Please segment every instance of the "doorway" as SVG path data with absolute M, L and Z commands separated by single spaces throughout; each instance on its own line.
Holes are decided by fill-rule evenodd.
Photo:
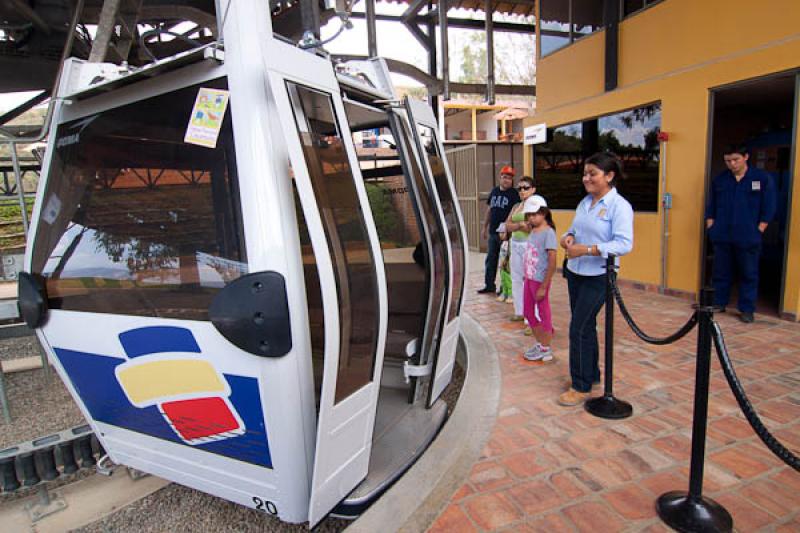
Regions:
M 707 191 L 712 178 L 725 170 L 723 152 L 726 146 L 733 144 L 744 144 L 750 153 L 748 164 L 765 171 L 772 177 L 777 193 L 776 215 L 763 234 L 759 271 L 759 291 L 755 312 L 779 316 L 782 308 L 789 200 L 792 183 L 792 158 L 795 127 L 794 122 L 798 73 L 792 72 L 741 82 L 734 85 L 712 90 L 711 99 L 709 157 Z M 705 243 L 704 282 L 711 285 L 711 263 L 713 251 L 710 243 Z M 738 296 L 736 282 L 731 293 L 730 306 L 734 307 Z

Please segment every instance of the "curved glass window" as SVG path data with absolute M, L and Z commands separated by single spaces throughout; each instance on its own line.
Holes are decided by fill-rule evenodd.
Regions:
M 239 203 L 234 144 L 229 112 L 224 116 L 215 149 L 184 143 L 184 136 L 200 88 L 228 89 L 226 79 L 220 78 L 94 114 L 59 125 L 55 132 L 55 150 L 50 168 L 33 247 L 33 271 L 45 276 L 50 307 L 55 309 L 200 320 L 207 320 L 210 301 L 223 286 L 247 272 Z
M 372 381 L 377 348 L 379 305 L 376 269 L 361 205 L 355 185 L 354 176 L 334 110 L 331 95 L 287 81 L 288 89 L 316 203 L 319 210 L 331 257 L 338 297 L 341 338 L 335 400 L 338 403 Z
M 442 207 L 452 252 L 453 273 L 451 283 L 453 296 L 447 319 L 448 323 L 458 316 L 460 308 L 465 278 L 464 272 L 465 254 L 463 243 L 462 229 L 449 181 L 445 167 L 446 163 L 439 152 L 438 144 L 434 130 L 428 126 L 417 125 L 422 144 L 432 172 L 434 184 Z
M 412 148 L 412 139 L 406 125 L 405 121 L 400 121 L 401 126 L 398 132 L 399 141 L 404 152 L 408 154 L 409 172 L 418 196 L 420 212 L 428 229 L 431 248 L 429 256 L 425 258 L 429 266 L 430 272 L 430 288 L 431 294 L 423 345 L 420 350 L 420 364 L 425 364 L 434 357 L 439 348 L 438 339 L 440 331 L 440 326 L 447 295 L 447 285 L 449 277 L 447 267 L 447 251 L 444 234 L 429 190 Z
M 375 225 L 382 250 L 388 297 L 388 319 L 384 360 L 404 361 L 408 359 L 408 347 L 415 345 L 419 350 L 423 338 L 429 297 L 425 240 L 425 229 L 420 218 L 410 175 L 406 176 L 403 165 L 405 153 L 389 124 L 390 118 L 386 111 L 346 101 L 345 108 Z

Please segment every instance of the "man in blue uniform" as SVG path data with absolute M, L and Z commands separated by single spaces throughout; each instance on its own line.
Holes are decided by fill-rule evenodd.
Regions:
M 713 179 L 705 215 L 709 237 L 713 245 L 714 258 L 712 275 L 714 291 L 714 304 L 724 310 L 728 302 L 734 273 L 737 269 L 740 277 L 738 307 L 741 320 L 746 323 L 753 323 L 759 276 L 758 272 L 762 235 L 775 213 L 776 207 L 776 193 L 773 181 L 766 172 L 748 165 L 749 154 L 745 146 L 729 146 L 723 154 L 727 169 Z
M 493 188 L 487 200 L 488 207 L 485 214 L 482 231 L 481 239 L 488 239 L 488 246 L 485 264 L 485 286 L 477 292 L 495 294 L 496 288 L 495 281 L 501 244 L 497 229 L 501 223 L 506 220 L 513 206 L 520 201 L 519 193 L 513 188 L 515 171 L 511 166 L 507 165 L 501 168 L 499 185 Z

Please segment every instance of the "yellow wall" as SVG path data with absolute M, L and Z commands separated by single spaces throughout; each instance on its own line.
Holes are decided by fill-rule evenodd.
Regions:
M 747 0 L 667 0 L 621 22 L 619 30 L 619 86 L 615 91 L 603 92 L 605 35 L 601 31 L 539 60 L 537 71 L 537 112 L 525 125 L 544 123 L 555 126 L 659 101 L 662 106 L 662 130 L 670 134 L 666 155 L 667 191 L 672 192 L 674 208 L 670 212 L 667 287 L 695 293 L 699 286 L 708 131 L 710 89 L 731 83 L 800 67 L 800 0 L 777 0 L 754 2 Z M 623 263 L 621 277 L 657 284 L 660 280 L 660 258 L 661 214 L 636 215 L 635 251 Z M 789 258 L 783 310 L 800 316 L 800 165 L 795 164 Z M 525 169 L 531 171 L 530 151 L 526 150 Z M 570 216 L 558 214 L 559 221 Z
M 797 137 L 797 130 L 794 146 L 794 171 L 790 210 L 789 208 L 790 217 L 788 223 L 787 234 L 789 242 L 786 262 L 786 271 L 783 310 L 794 314 L 796 318 L 800 319 L 800 178 L 800 144 Z M 800 126 L 800 111 L 795 118 L 795 124 Z M 800 103 L 796 103 L 796 110 L 800 108 Z

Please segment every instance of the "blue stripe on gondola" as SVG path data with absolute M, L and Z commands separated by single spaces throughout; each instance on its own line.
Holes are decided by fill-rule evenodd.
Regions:
M 119 339 L 127 356 L 131 358 L 159 352 L 186 352 L 201 353 L 200 348 L 190 330 L 184 328 L 167 326 L 150 326 L 129 330 L 119 334 Z

